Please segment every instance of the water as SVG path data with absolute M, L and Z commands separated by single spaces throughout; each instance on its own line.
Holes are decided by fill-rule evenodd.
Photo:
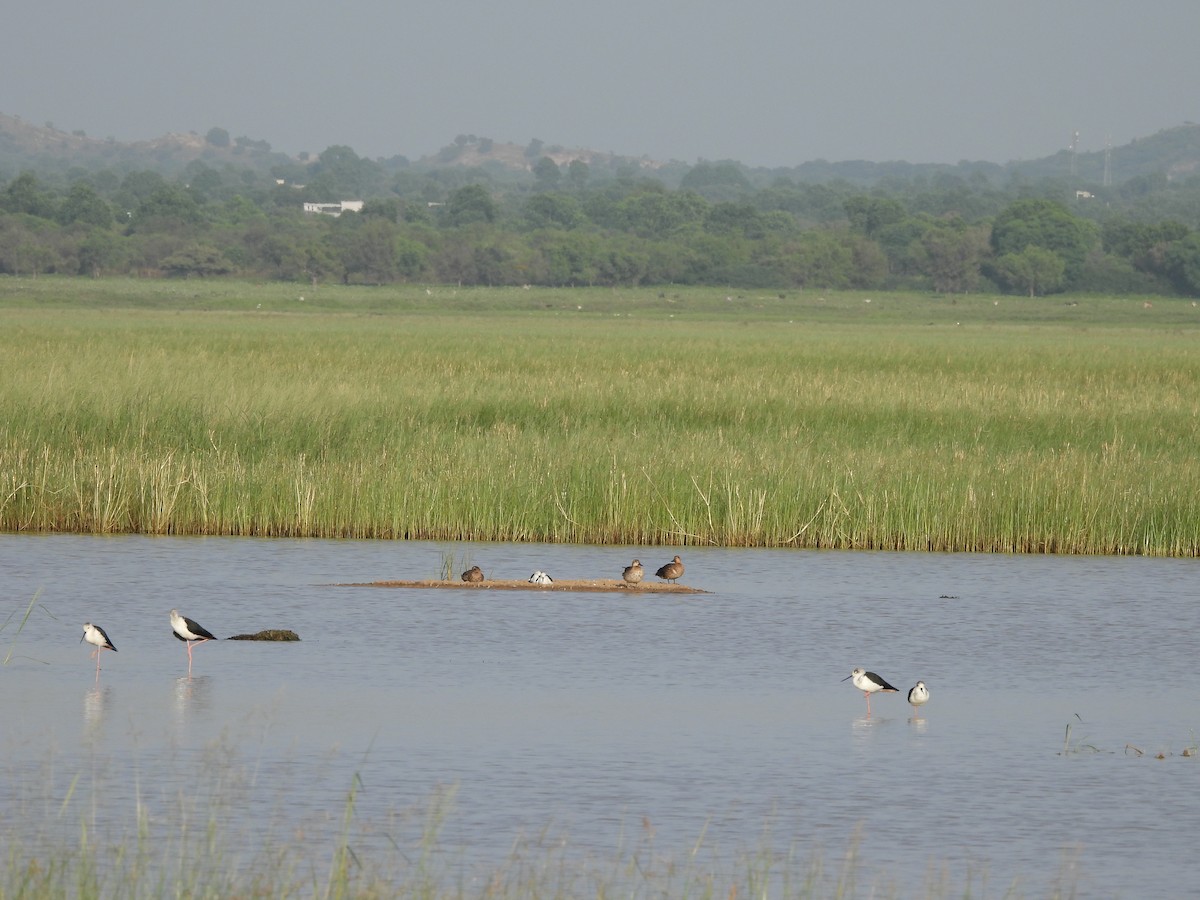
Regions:
M 77 840 L 80 820 L 116 844 L 132 831 L 138 810 L 178 832 L 180 811 L 219 821 L 247 856 L 272 843 L 307 846 L 326 860 L 355 790 L 352 843 L 357 852 L 412 858 L 431 808 L 445 811 L 437 845 L 470 874 L 501 864 L 515 845 L 603 862 L 641 850 L 656 859 L 686 860 L 697 843 L 715 871 L 763 848 L 822 860 L 832 871 L 855 843 L 859 887 L 912 895 L 945 881 L 951 894 L 972 883 L 977 894 L 1045 895 L 1065 880 L 1087 896 L 1176 896 L 1200 883 L 1200 859 L 1194 852 L 1200 760 L 1181 752 L 1197 745 L 1200 708 L 1194 676 L 1200 613 L 1194 594 L 1196 561 L 683 549 L 687 583 L 710 592 L 687 596 L 419 590 L 335 586 L 341 583 L 440 577 L 443 552 L 453 552 L 456 570 L 478 562 L 490 577 L 615 577 L 634 555 L 655 568 L 675 551 L 561 546 L 0 535 L 1 616 L 0 809 L 20 812 L 42 836 Z M 221 636 L 273 627 L 294 628 L 301 644 L 218 642 L 196 646 L 190 678 L 185 647 L 169 634 L 172 606 Z M 921 678 L 933 696 L 918 718 L 899 695 L 876 695 L 868 719 L 863 696 L 842 680 L 856 664 L 877 672 L 905 691 Z M 102 624 L 120 652 L 103 654 L 100 679 L 80 637 L 84 620 Z

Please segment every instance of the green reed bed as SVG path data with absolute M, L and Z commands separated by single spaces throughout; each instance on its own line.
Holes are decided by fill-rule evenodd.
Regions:
M 1004 298 L 1012 313 L 988 300 L 914 300 L 908 319 L 890 308 L 878 322 L 862 315 L 857 297 L 763 299 L 723 313 L 720 298 L 579 292 L 504 292 L 494 308 L 432 310 L 423 288 L 388 307 L 377 293 L 324 303 L 339 310 L 192 309 L 216 303 L 210 295 L 131 310 L 80 300 L 59 310 L 46 303 L 0 307 L 0 354 L 6 379 L 0 397 L 0 530 L 259 535 L 1193 555 L 1200 549 L 1200 468 L 1193 463 L 1200 430 L 1200 353 L 1182 301 L 1169 328 L 1128 325 L 1100 302 L 1087 323 L 1029 322 L 1036 309 Z M 270 307 L 277 295 L 250 285 L 245 293 Z M 604 301 L 603 313 L 573 310 Z

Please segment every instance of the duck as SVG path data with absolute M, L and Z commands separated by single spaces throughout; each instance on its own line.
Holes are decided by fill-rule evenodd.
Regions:
M 485 580 L 483 571 L 476 565 L 463 572 L 461 577 L 464 582 L 473 583 L 481 582 Z
M 656 576 L 669 581 L 673 583 L 684 574 L 685 569 L 680 557 L 681 556 L 675 555 L 672 561 L 659 568 L 656 572 Z
M 637 585 L 643 580 L 644 574 L 644 568 L 638 559 L 634 559 L 631 564 L 623 569 L 623 578 L 624 582 L 630 585 Z

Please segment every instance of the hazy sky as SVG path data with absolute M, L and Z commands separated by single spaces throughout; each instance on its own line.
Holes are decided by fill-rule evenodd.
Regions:
M 1200 0 L 859 0 L 855 2 L 783 0 L 439 0 L 419 4 L 373 0 L 215 0 L 157 3 L 140 0 L 39 0 L 6 17 L 0 67 L 0 112 L 96 137 L 135 140 L 219 126 L 293 154 L 346 144 L 363 156 L 424 156 L 465 133 L 524 144 L 531 140 L 665 160 L 736 159 L 751 165 L 795 165 L 814 159 L 937 162 L 1039 158 L 1065 148 L 1078 130 L 1080 151 L 1098 150 L 1200 118 Z

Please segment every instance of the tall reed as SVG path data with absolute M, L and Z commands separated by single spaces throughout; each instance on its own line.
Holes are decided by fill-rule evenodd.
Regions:
M 787 321 L 775 313 L 671 316 L 632 300 L 621 315 L 563 316 L 557 311 L 285 313 L 8 308 L 0 341 L 7 383 L 0 397 L 0 526 L 2 530 L 306 536 L 1186 555 L 1200 551 L 1200 473 L 1191 461 L 1200 436 L 1200 369 L 1191 328 L 1156 330 L 1097 320 L 1087 327 L 1012 319 L 932 327 L 923 321 Z

